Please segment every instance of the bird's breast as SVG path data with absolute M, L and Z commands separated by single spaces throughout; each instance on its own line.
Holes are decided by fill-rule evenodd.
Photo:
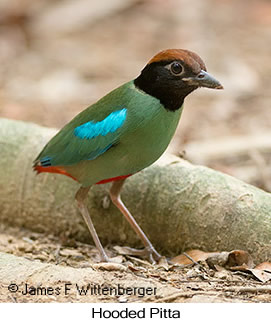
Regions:
M 181 109 L 174 111 L 169 111 L 160 106 L 158 111 L 150 116 L 146 116 L 129 134 L 120 140 L 119 149 L 119 157 L 118 162 L 132 168 L 133 171 L 136 172 L 150 165 L 161 156 L 168 146 L 176 130 L 181 114 Z

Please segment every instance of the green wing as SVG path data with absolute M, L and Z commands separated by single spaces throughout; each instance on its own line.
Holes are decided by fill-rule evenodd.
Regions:
M 44 167 L 51 166 L 59 166 L 72 165 L 84 160 L 92 160 L 103 154 L 114 145 L 118 144 L 120 137 L 124 134 L 127 129 L 127 120 L 128 110 L 125 106 L 125 97 L 127 94 L 127 87 L 129 88 L 129 83 L 127 83 L 113 91 L 91 106 L 80 113 L 69 123 L 56 134 L 48 143 L 36 159 L 34 163 Z

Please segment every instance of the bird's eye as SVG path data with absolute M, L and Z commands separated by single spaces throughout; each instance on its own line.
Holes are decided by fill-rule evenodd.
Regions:
M 183 67 L 180 63 L 176 62 L 174 62 L 170 65 L 170 69 L 171 71 L 174 75 L 178 75 L 182 73 L 183 71 Z

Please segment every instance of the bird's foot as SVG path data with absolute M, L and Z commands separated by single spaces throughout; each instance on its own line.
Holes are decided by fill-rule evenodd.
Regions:
M 138 249 L 127 247 L 122 247 L 122 254 L 127 255 L 137 256 L 148 259 L 148 261 L 152 263 L 153 264 L 157 263 L 163 257 L 152 247 L 146 247 L 143 249 Z

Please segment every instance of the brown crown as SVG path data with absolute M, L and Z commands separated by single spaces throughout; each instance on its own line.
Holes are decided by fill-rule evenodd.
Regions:
M 157 62 L 166 61 L 170 61 L 179 60 L 183 61 L 186 65 L 190 66 L 192 70 L 196 73 L 199 73 L 201 69 L 202 70 L 206 71 L 206 67 L 202 59 L 195 53 L 188 50 L 180 49 L 168 49 L 160 52 L 153 57 L 148 63 L 149 64 Z

